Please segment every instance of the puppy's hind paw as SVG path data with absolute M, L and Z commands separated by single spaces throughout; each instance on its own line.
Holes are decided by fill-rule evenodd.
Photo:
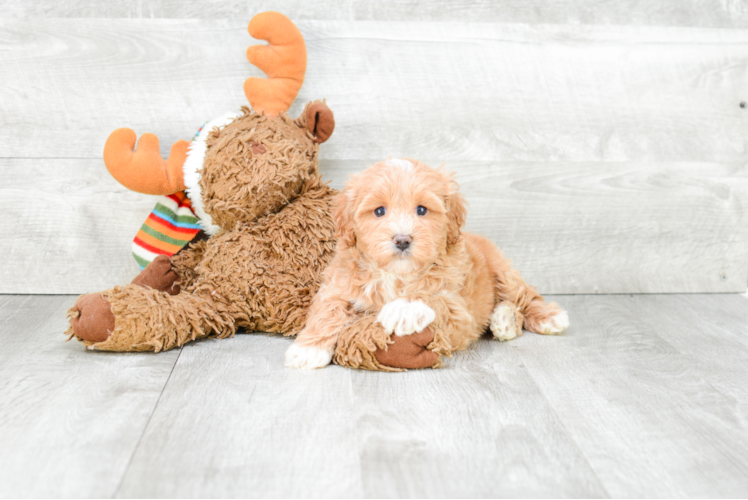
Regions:
M 332 359 L 333 351 L 330 351 L 311 346 L 304 346 L 293 342 L 286 352 L 285 357 L 285 366 L 290 368 L 307 369 L 312 369 L 321 368 L 329 365 Z
M 545 335 L 558 335 L 564 332 L 569 326 L 569 319 L 567 311 L 562 311 L 547 319 L 548 320 L 538 325 L 538 333 Z
M 383 326 L 385 332 L 389 334 L 393 333 L 399 336 L 409 335 L 423 330 L 434 321 L 436 315 L 434 310 L 424 303 L 418 300 L 410 301 L 406 299 L 400 298 L 386 304 L 379 313 L 376 320 Z
M 489 327 L 494 337 L 501 341 L 507 341 L 522 335 L 521 327 L 518 325 L 516 313 L 516 306 L 508 302 L 501 302 L 495 309 L 491 315 Z

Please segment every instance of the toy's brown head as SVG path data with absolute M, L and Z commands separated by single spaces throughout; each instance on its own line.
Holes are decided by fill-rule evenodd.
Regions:
M 208 147 L 201 175 L 200 183 L 206 212 L 211 215 L 214 223 L 225 229 L 230 229 L 238 222 L 250 222 L 267 214 L 276 212 L 311 186 L 319 185 L 318 156 L 319 145 L 326 137 L 315 136 L 312 131 L 322 123 L 332 123 L 332 113 L 323 102 L 309 103 L 299 118 L 293 120 L 283 113 L 278 116 L 268 116 L 243 108 L 244 114 L 219 131 L 214 131 L 208 138 Z
M 301 32 L 288 18 L 276 12 L 265 12 L 254 17 L 249 24 L 249 33 L 256 38 L 266 39 L 271 45 L 256 45 L 249 48 L 246 58 L 269 75 L 267 79 L 249 78 L 243 86 L 253 109 L 241 108 L 244 114 L 220 130 L 213 131 L 209 137 L 200 182 L 205 210 L 221 228 L 230 229 L 238 222 L 248 222 L 277 211 L 305 191 L 309 186 L 318 184 L 317 156 L 319 144 L 327 140 L 336 126 L 332 111 L 321 100 L 309 104 L 295 121 L 286 115 L 286 111 L 294 101 L 303 81 L 306 68 L 306 50 Z
M 243 108 L 243 114 L 206 137 L 201 135 L 194 142 L 179 141 L 173 145 L 169 159 L 163 160 L 160 155 L 158 138 L 151 134 L 144 134 L 135 150 L 135 132 L 129 129 L 118 129 L 110 135 L 104 149 L 104 160 L 108 169 L 117 180 L 130 189 L 146 194 L 170 194 L 187 189 L 196 211 L 211 235 L 220 228 L 230 229 L 239 221 L 249 222 L 280 209 L 311 186 L 319 184 L 317 165 L 318 145 L 329 138 L 334 128 L 333 113 L 322 100 L 310 103 L 295 121 L 285 114 L 295 98 L 303 82 L 306 66 L 306 52 L 303 38 L 299 30 L 287 17 L 275 12 L 266 12 L 254 16 L 249 25 L 249 33 L 256 38 L 267 40 L 270 44 L 249 47 L 247 58 L 268 75 L 267 79 L 249 77 L 243 86 L 253 109 Z M 202 206 L 213 221 L 203 220 Z
M 319 184 L 318 161 L 318 146 L 330 137 L 334 128 L 333 113 L 322 100 L 309 103 L 297 119 L 291 119 L 285 112 L 294 100 L 303 80 L 306 63 L 306 55 L 303 37 L 296 26 L 282 14 L 267 12 L 254 17 L 249 25 L 250 35 L 270 41 L 271 46 L 252 46 L 248 51 L 248 58 L 268 75 L 269 79 L 249 78 L 245 84 L 245 91 L 253 109 L 243 108 L 243 115 L 221 129 L 213 131 L 209 137 L 200 183 L 205 210 L 221 228 L 230 229 L 238 222 L 249 222 L 280 209 L 311 186 Z

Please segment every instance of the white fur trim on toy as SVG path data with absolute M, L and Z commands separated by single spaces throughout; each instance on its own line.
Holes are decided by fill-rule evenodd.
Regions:
M 205 212 L 200 185 L 200 171 L 203 167 L 207 146 L 206 142 L 209 134 L 215 128 L 222 128 L 241 116 L 242 112 L 231 112 L 206 123 L 198 132 L 188 148 L 187 158 L 184 163 L 183 168 L 185 190 L 192 203 L 192 208 L 199 219 L 204 231 L 211 236 L 218 233 L 220 227 L 213 224 L 211 217 Z

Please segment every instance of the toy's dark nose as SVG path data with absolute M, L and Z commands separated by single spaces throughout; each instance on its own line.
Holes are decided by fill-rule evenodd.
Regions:
M 411 236 L 407 235 L 396 235 L 393 240 L 395 244 L 400 251 L 404 251 L 408 248 L 412 241 Z

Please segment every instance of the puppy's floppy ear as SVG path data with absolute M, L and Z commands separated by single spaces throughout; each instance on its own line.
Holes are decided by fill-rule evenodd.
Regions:
M 446 203 L 448 223 L 447 232 L 447 245 L 454 245 L 459 239 L 461 234 L 461 230 L 465 223 L 467 214 L 467 203 L 462 194 L 458 192 L 459 186 L 450 176 L 447 176 L 448 194 L 445 201 Z
M 338 241 L 338 249 L 340 250 L 352 247 L 356 244 L 356 239 L 353 228 L 352 201 L 350 198 L 351 192 L 349 187 L 343 191 L 338 193 L 333 201 L 333 218 L 336 230 L 335 235 Z

